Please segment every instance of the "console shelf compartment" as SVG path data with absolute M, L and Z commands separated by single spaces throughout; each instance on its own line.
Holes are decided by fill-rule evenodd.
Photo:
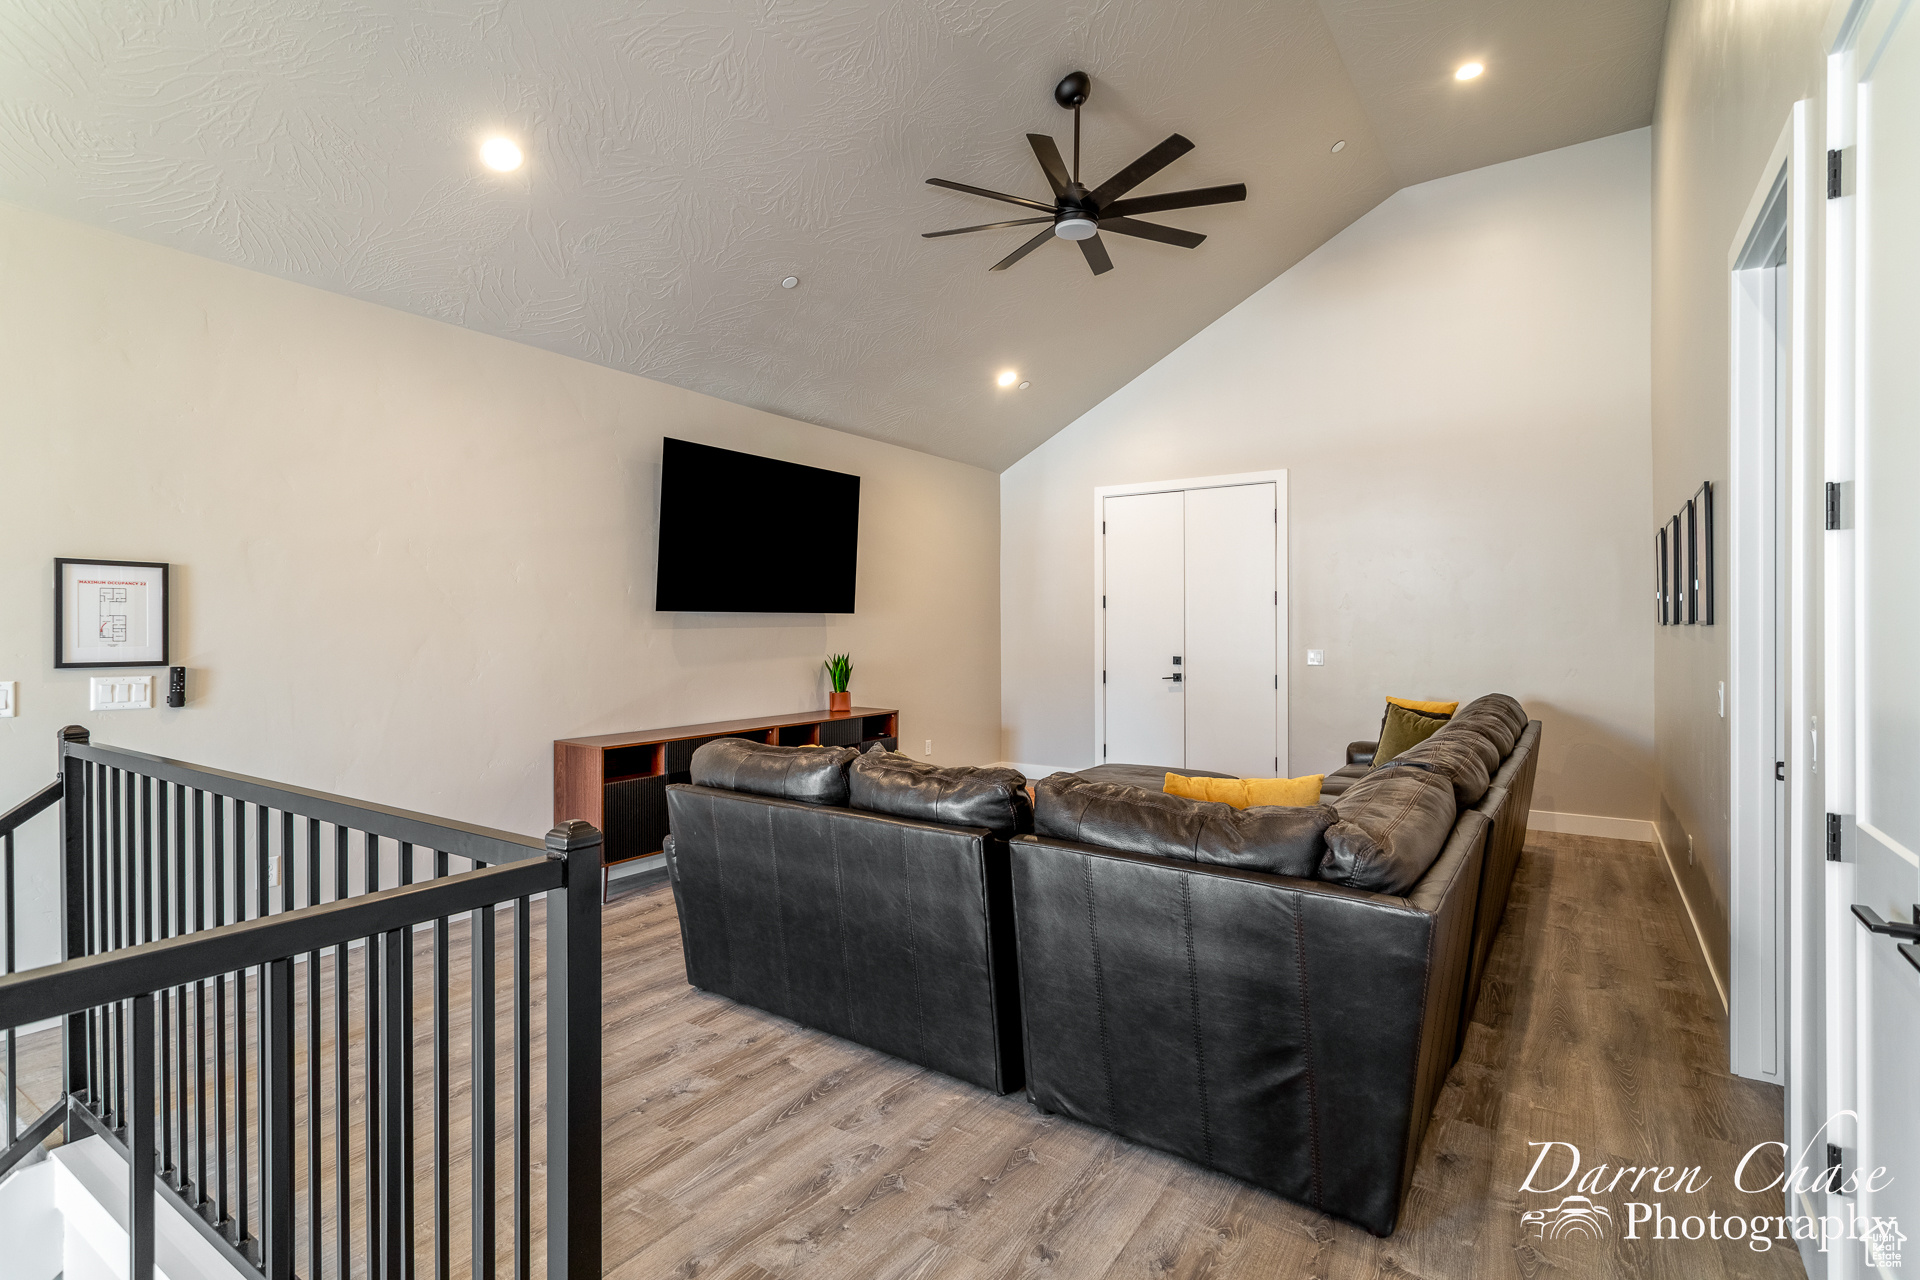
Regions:
M 603 831 L 603 883 L 606 866 L 659 853 L 668 834 L 665 789 L 672 782 L 686 782 L 692 753 L 704 743 L 729 736 L 779 745 L 847 745 L 866 749 L 877 742 L 895 750 L 898 740 L 898 709 L 856 707 L 844 713 L 822 711 L 564 739 L 554 741 L 554 824 L 576 819 L 591 822 Z

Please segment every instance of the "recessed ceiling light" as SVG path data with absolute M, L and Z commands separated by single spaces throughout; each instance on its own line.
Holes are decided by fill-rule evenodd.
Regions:
M 1345 140 L 1338 140 L 1332 145 L 1331 150 L 1334 153 L 1338 153 L 1344 150 L 1347 144 Z
M 503 137 L 495 137 L 484 142 L 480 149 L 481 160 L 490 168 L 500 172 L 510 172 L 520 167 L 523 161 L 522 150 L 512 141 Z
M 786 276 L 781 282 L 782 289 L 792 289 L 798 286 L 799 280 L 797 276 Z
M 1460 66 L 1454 74 L 1456 80 L 1463 81 L 1471 80 L 1481 75 L 1486 70 L 1480 62 L 1469 62 Z
M 1017 389 L 1022 390 L 1030 388 L 1032 382 L 1024 380 L 1018 383 Z
M 1000 387 L 1013 387 L 1018 380 L 1016 371 L 1008 370 L 1000 373 L 995 380 Z

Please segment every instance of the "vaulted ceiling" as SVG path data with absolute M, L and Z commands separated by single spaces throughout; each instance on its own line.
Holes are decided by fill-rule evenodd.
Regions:
M 1648 124 L 1668 0 L 710 0 L 495 0 L 461 4 L 12 0 L 0 9 L 0 197 L 149 240 L 806 420 L 997 469 L 1023 455 L 1402 186 Z M 1095 278 L 1071 245 L 1050 243 L 1005 273 L 985 270 L 1031 234 L 1031 227 L 926 241 L 919 232 L 1022 216 L 1011 207 L 923 185 L 933 175 L 1039 198 L 1048 191 L 1023 134 L 1072 135 L 1051 87 L 1073 68 L 1094 76 L 1084 120 L 1084 175 L 1098 180 L 1176 130 L 1198 145 L 1135 194 L 1245 181 L 1247 202 L 1154 216 L 1209 237 L 1197 250 L 1104 236 L 1117 269 Z M 479 141 L 499 132 L 521 140 L 528 163 L 504 176 L 476 164 Z M 1463 85 L 1451 72 L 1468 59 L 1486 63 L 1486 75 Z M 992 377 L 1010 367 L 1032 387 L 1002 391 Z

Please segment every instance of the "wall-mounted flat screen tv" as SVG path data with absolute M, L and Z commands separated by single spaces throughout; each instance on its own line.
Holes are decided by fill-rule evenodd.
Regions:
M 665 612 L 854 613 L 860 477 L 669 438 L 664 441 L 655 610 Z

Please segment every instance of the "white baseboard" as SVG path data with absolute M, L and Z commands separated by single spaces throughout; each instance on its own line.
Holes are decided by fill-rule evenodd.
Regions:
M 1536 810 L 1531 810 L 1528 817 L 1528 830 L 1654 843 L 1656 838 L 1655 824 L 1648 820 Z
M 1730 1011 L 1728 982 L 1714 962 L 1713 954 L 1708 945 L 1698 917 L 1681 881 L 1672 853 L 1665 844 L 1656 824 L 1653 841 L 1660 850 L 1676 889 L 1688 914 L 1689 922 L 1694 932 L 1698 949 L 1709 971 L 1725 1011 Z

